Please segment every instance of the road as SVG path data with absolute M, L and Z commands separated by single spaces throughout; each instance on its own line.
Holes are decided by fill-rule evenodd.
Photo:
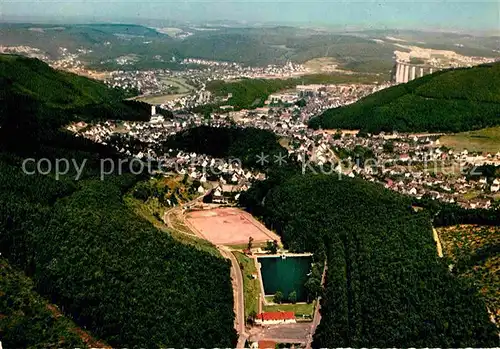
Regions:
M 234 304 L 235 316 L 235 327 L 237 331 L 238 335 L 238 339 L 237 348 L 244 348 L 246 340 L 248 336 L 245 332 L 245 315 L 244 300 L 243 279 L 239 264 L 236 258 L 228 247 L 220 245 L 217 247 L 223 256 L 227 258 L 231 261 L 231 275 L 233 287 Z
M 432 227 L 433 233 L 433 237 L 436 243 L 437 253 L 440 258 L 441 258 L 445 255 L 443 255 L 442 247 L 438 232 L 437 231 L 434 227 Z
M 172 229 L 177 232 L 185 234 L 191 236 L 199 236 L 195 234 L 190 234 L 186 232 L 182 231 L 179 230 L 174 227 L 171 221 L 170 216 L 178 211 L 182 214 L 182 210 L 185 208 L 188 208 L 198 202 L 202 200 L 204 196 L 204 194 L 200 196 L 199 196 L 192 200 L 179 206 L 175 206 L 165 211 L 163 217 L 163 222 L 171 229 Z
M 312 344 L 313 336 L 321 320 L 321 315 L 320 311 L 321 305 L 321 297 L 318 297 L 316 307 L 310 332 L 307 339 L 306 349 L 310 349 Z M 324 287 L 325 279 L 326 279 L 327 263 L 325 259 L 324 271 L 323 269 L 323 271 L 321 281 L 321 286 Z
M 231 262 L 231 275 L 233 290 L 235 321 L 235 328 L 238 334 L 238 340 L 236 348 L 244 348 L 248 336 L 245 332 L 245 326 L 246 322 L 245 319 L 244 296 L 243 279 L 239 264 L 236 258 L 227 246 L 217 245 L 217 248 L 223 257 L 228 258 Z M 176 211 L 194 204 L 202 199 L 205 196 L 203 195 L 193 200 L 178 207 L 175 207 L 166 211 L 163 217 L 164 223 L 171 229 L 177 230 L 173 226 L 170 220 L 170 214 Z M 184 225 L 188 227 L 198 237 L 203 238 L 202 234 L 199 233 L 194 226 L 187 221 L 183 215 L 181 215 Z M 185 232 L 181 232 L 191 236 Z

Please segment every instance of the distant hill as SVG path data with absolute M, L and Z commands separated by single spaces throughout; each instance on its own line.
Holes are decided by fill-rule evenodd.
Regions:
M 98 69 L 134 70 L 139 69 L 182 69 L 186 66 L 171 62 L 171 58 L 175 57 L 177 61 L 191 57 L 222 61 L 238 62 L 242 64 L 264 66 L 270 64 L 281 64 L 290 61 L 301 63 L 314 58 L 326 56 L 334 58 L 347 69 L 363 72 L 374 72 L 374 66 L 379 73 L 386 73 L 391 69 L 394 47 L 393 43 L 378 43 L 368 38 L 330 33 L 303 28 L 282 27 L 274 28 L 256 28 L 246 27 L 242 28 L 216 27 L 211 30 L 195 30 L 186 25 L 177 27 L 194 34 L 181 40 L 172 38 L 149 28 L 137 25 L 95 24 L 53 26 L 34 24 L 0 24 L 0 42 L 6 46 L 24 45 L 39 48 L 54 59 L 60 56 L 60 47 L 64 47 L 73 52 L 82 47 L 93 51 L 83 55 L 79 59 Z M 115 58 L 132 53 L 139 57 L 139 62 L 125 66 L 116 64 Z M 161 55 L 161 61 L 156 57 Z
M 493 126 L 500 124 L 500 63 L 495 63 L 469 68 L 456 69 L 443 71 L 380 91 L 364 98 L 354 104 L 344 107 L 328 110 L 310 121 L 310 127 L 329 129 L 337 128 L 350 129 L 360 129 L 367 132 L 377 133 L 383 131 L 391 131 L 395 130 L 405 132 L 427 131 L 434 132 L 458 132 L 478 129 Z
M 27 58 L 21 56 L 11 55 L 0 55 L 0 81 L 3 87 L 8 89 L 3 93 L 20 93 L 25 94 L 42 103 L 46 103 L 50 107 L 54 107 L 71 108 L 77 106 L 82 106 L 94 103 L 101 103 L 112 100 L 113 101 L 124 99 L 124 94 L 120 91 L 109 88 L 101 82 L 96 81 L 70 73 L 54 70 L 40 60 Z
M 495 37 L 484 37 L 436 32 L 403 31 L 399 30 L 378 30 L 343 32 L 281 26 L 275 27 L 254 27 L 242 24 L 229 26 L 218 24 L 198 27 L 185 23 L 168 24 L 162 21 L 155 23 L 157 27 L 174 27 L 194 35 L 182 39 L 174 38 L 146 26 L 127 24 L 79 24 L 51 25 L 12 23 L 0 23 L 0 42 L 5 46 L 13 46 L 24 45 L 38 48 L 54 59 L 60 57 L 60 47 L 66 48 L 73 53 L 82 48 L 93 51 L 80 55 L 79 59 L 96 69 L 139 70 L 144 69 L 185 69 L 187 66 L 177 63 L 184 58 L 193 57 L 213 60 L 238 62 L 243 64 L 264 66 L 270 64 L 280 64 L 289 61 L 303 63 L 318 57 L 329 57 L 338 62 L 340 68 L 353 71 L 386 74 L 391 70 L 394 50 L 403 50 L 397 45 L 401 43 L 423 47 L 451 50 L 463 55 L 476 56 L 495 57 L 498 41 Z M 137 55 L 138 61 L 127 65 L 118 65 L 115 58 L 130 54 Z M 403 41 L 397 41 L 386 39 L 389 35 Z M 172 57 L 176 57 L 176 62 L 171 61 Z

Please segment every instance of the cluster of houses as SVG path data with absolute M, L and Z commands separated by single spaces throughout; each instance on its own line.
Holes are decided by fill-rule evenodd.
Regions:
M 181 94 L 171 101 L 165 101 L 163 107 L 173 110 L 182 110 L 195 107 L 212 102 L 215 97 L 210 92 L 206 90 L 206 85 L 208 81 L 223 80 L 225 81 L 243 78 L 287 78 L 305 73 L 305 68 L 301 65 L 289 62 L 283 65 L 271 65 L 264 67 L 251 67 L 231 62 L 221 62 L 191 58 L 182 60 L 181 64 L 188 64 L 199 65 L 200 68 L 175 71 L 166 69 L 126 71 L 122 70 L 112 71 L 109 76 L 105 81 L 109 86 L 128 90 L 135 89 L 143 96 L 173 93 L 170 89 L 171 87 L 165 77 L 179 79 L 186 81 L 196 88 L 189 92 Z
M 500 189 L 500 180 L 495 178 L 487 178 L 475 172 L 480 165 L 500 165 L 500 152 L 493 154 L 470 154 L 467 150 L 457 151 L 439 146 L 438 136 L 392 135 L 372 135 L 365 138 L 361 138 L 350 132 L 335 134 L 320 132 L 313 136 L 301 134 L 295 136 L 297 147 L 289 152 L 301 162 L 310 161 L 320 165 L 331 163 L 336 164 L 335 171 L 350 177 L 361 177 L 372 182 L 379 182 L 389 189 L 419 198 L 426 196 L 445 202 L 456 203 L 465 208 L 491 208 Z M 369 151 L 370 158 L 356 158 L 356 150 Z M 349 156 L 340 158 L 347 149 Z
M 153 94 L 162 93 L 165 88 L 164 86 L 158 78 L 158 73 L 154 71 L 141 70 L 131 71 L 118 70 L 120 71 L 113 71 L 109 74 L 110 76 L 104 81 L 108 86 L 127 90 L 134 89 L 138 91 L 142 94 Z
M 234 62 L 225 62 L 194 58 L 186 58 L 180 64 L 189 65 L 187 64 L 209 67 L 213 73 L 212 80 L 224 80 L 246 78 L 287 78 L 303 74 L 308 70 L 302 65 L 291 62 L 281 65 L 270 65 L 263 67 L 255 67 L 247 66 Z
M 283 104 L 250 110 L 213 115 L 209 120 L 204 116 L 183 111 L 174 113 L 173 118 L 153 117 L 150 122 L 130 122 L 116 123 L 111 121 L 81 128 L 72 125 L 71 129 L 79 135 L 104 144 L 109 144 L 125 155 L 144 159 L 153 159 L 165 165 L 167 170 L 189 175 L 195 180 L 202 180 L 201 171 L 195 172 L 190 164 L 192 154 L 185 154 L 170 150 L 165 154 L 161 144 L 166 138 L 188 128 L 203 125 L 225 127 L 235 124 L 241 127 L 252 127 L 268 130 L 288 140 L 286 146 L 287 156 L 295 159 L 302 163 L 312 163 L 319 166 L 331 164 L 336 172 L 349 177 L 360 177 L 372 182 L 378 182 L 392 190 L 419 198 L 427 196 L 446 202 L 455 203 L 467 208 L 491 208 L 500 190 L 498 179 L 469 175 L 475 166 L 486 164 L 500 165 L 500 152 L 495 154 L 480 154 L 444 148 L 439 143 L 439 135 L 387 134 L 357 136 L 357 131 L 316 131 L 308 128 L 306 122 L 316 109 L 329 105 L 328 100 L 334 100 L 338 103 L 350 103 L 378 88 L 370 85 L 339 85 L 331 88 L 318 85 L 310 88 L 305 96 L 306 106 Z M 261 174 L 253 174 L 247 178 L 248 170 L 232 168 L 227 160 L 222 167 L 224 178 L 209 179 L 214 182 L 211 193 L 214 202 L 227 203 L 251 185 L 252 181 L 264 179 Z M 193 160 L 211 163 L 213 159 L 196 154 Z M 363 157 L 361 163 L 355 153 L 361 149 L 365 154 L 370 154 L 370 158 Z M 293 101 L 292 96 L 275 94 L 272 98 L 286 97 Z M 300 98 L 298 92 L 293 98 Z

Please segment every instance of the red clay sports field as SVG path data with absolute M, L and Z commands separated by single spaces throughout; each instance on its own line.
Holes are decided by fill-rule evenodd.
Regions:
M 233 208 L 216 208 L 218 209 L 194 211 L 187 214 L 186 219 L 188 223 L 198 234 L 216 245 L 235 245 L 248 243 L 249 237 L 253 238 L 255 242 L 264 242 L 270 240 L 274 240 L 276 237 L 252 217 L 247 213 L 241 210 Z

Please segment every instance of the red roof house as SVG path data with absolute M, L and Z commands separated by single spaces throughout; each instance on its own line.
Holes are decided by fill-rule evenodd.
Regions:
M 261 340 L 263 341 L 258 341 L 258 349 L 275 349 L 277 343 L 273 341 Z
M 294 323 L 296 322 L 295 317 L 295 313 L 293 312 L 277 311 L 279 312 L 266 312 L 258 314 L 256 320 L 256 324 L 273 324 L 290 323 Z

